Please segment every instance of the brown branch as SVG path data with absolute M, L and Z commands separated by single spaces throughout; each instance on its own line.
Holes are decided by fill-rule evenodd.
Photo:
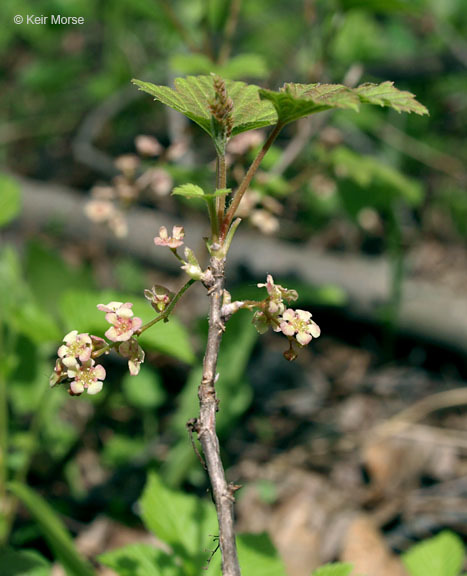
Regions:
M 248 170 L 244 178 L 236 192 L 233 198 L 221 227 L 221 241 L 225 238 L 243 196 L 247 190 L 264 157 L 282 129 L 283 125 L 280 121 L 278 121 Z
M 224 270 L 224 260 L 212 257 L 210 263 L 212 277 L 204 283 L 208 289 L 210 301 L 208 338 L 204 360 L 202 380 L 198 392 L 198 396 L 200 404 L 200 416 L 196 423 L 196 429 L 204 454 L 216 508 L 219 526 L 219 541 L 222 557 L 222 576 L 240 576 L 240 572 L 235 539 L 233 509 L 235 487 L 227 483 L 223 466 L 220 455 L 219 441 L 216 432 L 216 413 L 218 409 L 218 401 L 215 388 L 217 360 L 224 327 L 221 314 L 222 301 L 225 277 Z

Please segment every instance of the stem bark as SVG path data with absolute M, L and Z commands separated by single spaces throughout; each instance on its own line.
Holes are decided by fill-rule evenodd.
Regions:
M 234 515 L 233 510 L 235 486 L 227 483 L 223 466 L 221 459 L 219 442 L 216 432 L 216 413 L 218 409 L 218 401 L 215 388 L 217 360 L 224 327 L 221 311 L 225 278 L 224 267 L 224 260 L 213 256 L 210 261 L 212 276 L 209 282 L 205 282 L 208 292 L 210 301 L 208 337 L 203 366 L 202 380 L 198 390 L 198 396 L 200 404 L 200 414 L 195 427 L 203 450 L 216 508 L 219 526 L 219 542 L 222 558 L 222 576 L 241 576 L 237 552 L 234 527 Z

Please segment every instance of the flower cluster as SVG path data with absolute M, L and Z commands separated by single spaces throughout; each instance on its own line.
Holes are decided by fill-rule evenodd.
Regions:
M 287 354 L 287 359 L 293 359 L 296 355 L 295 353 L 291 354 L 292 348 L 292 342 L 295 341 L 301 346 L 307 345 L 312 339 L 320 336 L 320 328 L 311 318 L 312 316 L 310 312 L 299 309 L 295 310 L 286 307 L 285 302 L 295 301 L 298 297 L 297 292 L 283 287 L 274 283 L 273 277 L 268 274 L 266 282 L 257 285 L 261 288 L 265 287 L 269 295 L 260 303 L 260 309 L 253 315 L 253 323 L 259 333 L 265 333 L 270 327 L 277 332 L 281 332 L 290 339 L 290 350 Z
M 102 350 L 105 345 L 105 341 L 101 338 L 84 333 L 78 334 L 77 329 L 67 334 L 64 338 L 63 343 L 58 350 L 58 356 L 54 370 L 49 381 L 51 387 L 68 380 L 71 395 L 80 395 L 86 390 L 88 394 L 94 395 L 101 391 L 106 374 L 104 367 L 96 363 L 92 356 L 94 352 Z
M 68 383 L 70 395 L 80 395 L 85 391 L 89 394 L 94 395 L 101 391 L 106 374 L 104 367 L 96 362 L 96 358 L 104 354 L 108 354 L 111 348 L 115 348 L 120 355 L 128 360 L 130 375 L 137 375 L 144 360 L 145 355 L 134 335 L 140 328 L 143 320 L 133 316 L 132 303 L 111 302 L 106 305 L 100 304 L 96 307 L 102 311 L 106 312 L 106 320 L 112 325 L 105 333 L 106 337 L 114 343 L 109 343 L 102 338 L 86 333 L 79 334 L 77 330 L 73 330 L 64 337 L 62 346 L 58 347 L 56 364 L 49 381 L 51 387 L 61 383 Z

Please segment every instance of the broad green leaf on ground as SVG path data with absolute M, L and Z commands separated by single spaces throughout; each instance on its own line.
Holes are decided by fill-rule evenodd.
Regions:
M 402 556 L 402 560 L 410 575 L 411 576 L 458 576 L 462 568 L 464 560 L 465 552 L 464 546 L 460 537 L 451 532 L 445 531 L 435 537 L 424 541 L 414 546 Z
M 206 551 L 212 540 L 212 534 L 218 534 L 217 519 L 214 505 L 209 501 L 198 498 L 192 495 L 174 491 L 166 487 L 155 473 L 150 473 L 142 496 L 140 500 L 141 515 L 146 528 L 151 531 L 159 538 L 170 545 L 176 555 L 183 560 L 186 570 L 196 575 L 205 562 L 208 555 Z
M 12 178 L 4 174 L 0 174 L 0 227 L 4 226 L 14 219 L 19 214 L 21 207 L 21 192 L 18 183 Z
M 245 576 L 286 576 L 285 568 L 283 563 L 267 534 L 240 534 L 237 539 L 239 561 L 242 568 L 242 574 Z
M 15 550 L 10 548 L 0 549 L 0 566 L 2 576 L 50 576 L 51 572 L 51 566 L 49 562 L 37 552 L 33 550 Z
M 214 99 L 213 76 L 189 76 L 185 78 L 179 78 L 175 80 L 175 89 L 165 86 L 156 85 L 138 80 L 131 81 L 142 90 L 154 96 L 156 100 L 180 112 L 196 123 L 214 138 L 217 138 L 211 120 L 212 116 L 209 105 Z M 278 117 L 269 102 L 260 100 L 257 86 L 234 81 L 226 80 L 226 86 L 227 92 L 233 102 L 233 126 L 232 135 L 270 125 L 275 123 Z
M 143 364 L 137 378 L 126 372 L 122 381 L 122 390 L 125 397 L 129 404 L 142 410 L 153 410 L 161 405 L 165 401 L 166 393 L 162 385 L 161 379 L 157 371 L 150 366 Z
M 353 568 L 351 564 L 345 563 L 334 563 L 332 564 L 328 564 L 321 567 L 314 571 L 313 570 L 312 576 L 349 576 L 351 573 Z
M 76 329 L 80 332 L 89 332 L 101 337 L 110 326 L 105 319 L 105 314 L 97 310 L 96 306 L 100 303 L 106 304 L 111 301 L 130 302 L 134 304 L 133 309 L 135 316 L 141 317 L 144 324 L 153 318 L 155 313 L 146 299 L 112 291 L 98 292 L 69 290 L 62 294 L 60 300 L 60 312 L 67 331 Z M 143 333 L 139 340 L 143 349 L 157 351 L 172 356 L 190 364 L 194 361 L 194 355 L 188 332 L 173 314 L 168 323 L 160 322 Z
M 367 103 L 392 108 L 399 112 L 414 112 L 421 115 L 428 114 L 427 109 L 415 100 L 415 96 L 408 92 L 400 91 L 394 87 L 392 81 L 379 84 L 366 83 L 354 89 L 338 84 L 307 84 L 287 83 L 278 91 L 259 89 L 259 93 L 261 98 L 272 102 L 282 124 L 286 124 L 311 114 L 335 108 L 350 109 L 358 112 L 360 108 L 360 103 Z
M 26 485 L 17 482 L 13 482 L 8 485 L 8 489 L 20 500 L 29 511 L 38 524 L 44 537 L 69 576 L 94 576 L 95 574 L 93 569 L 87 561 L 81 557 L 75 547 L 71 537 L 61 520 L 50 505 L 38 494 Z
M 145 544 L 133 544 L 110 551 L 100 555 L 98 558 L 99 562 L 110 568 L 120 576 L 181 576 L 180 567 L 175 564 L 172 556 L 160 550 Z
M 231 191 L 231 189 L 218 189 L 211 193 L 205 193 L 203 189 L 199 186 L 191 183 L 187 183 L 177 187 L 172 191 L 172 194 L 175 195 L 183 196 L 187 198 L 195 198 L 208 199 L 228 195 Z

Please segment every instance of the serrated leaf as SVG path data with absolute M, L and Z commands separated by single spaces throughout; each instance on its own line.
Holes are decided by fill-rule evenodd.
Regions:
M 344 563 L 331 563 L 323 566 L 319 568 L 312 573 L 312 576 L 349 576 L 353 568 L 352 564 Z
M 281 123 L 286 124 L 311 114 L 335 108 L 349 109 L 359 112 L 360 103 L 366 103 L 393 108 L 399 112 L 414 112 L 421 115 L 428 114 L 427 108 L 415 100 L 415 96 L 409 92 L 401 91 L 394 87 L 392 81 L 379 84 L 366 83 L 354 89 L 338 84 L 304 84 L 288 83 L 279 91 L 259 89 L 260 98 L 272 101 Z
M 203 566 L 206 559 L 206 550 L 212 539 L 212 535 L 218 533 L 217 519 L 214 505 L 210 502 L 198 498 L 194 496 L 174 491 L 166 487 L 155 473 L 150 473 L 142 496 L 139 502 L 143 521 L 147 529 L 151 531 L 159 538 L 170 545 L 176 555 L 186 563 L 185 568 L 192 573 L 197 574 L 199 569 Z
M 402 561 L 409 572 L 411 576 L 457 576 L 462 568 L 465 554 L 464 546 L 461 539 L 455 534 L 451 532 L 445 531 L 435 537 L 424 541 L 414 546 L 402 556 Z
M 401 91 L 394 87 L 394 82 L 387 81 L 380 84 L 365 83 L 357 87 L 354 91 L 359 97 L 361 102 L 386 107 L 391 107 L 400 113 L 402 112 L 415 113 L 419 115 L 423 115 L 428 114 L 428 109 L 416 100 L 414 94 L 407 91 Z
M 21 192 L 18 183 L 12 178 L 3 174 L 0 174 L 0 227 L 6 225 L 11 221 L 19 214 L 21 207 Z
M 180 576 L 180 569 L 174 562 L 172 557 L 161 550 L 145 544 L 133 544 L 120 548 L 116 549 L 98 556 L 99 562 L 112 569 L 120 576 Z
M 237 541 L 239 561 L 242 568 L 242 574 L 245 576 L 286 576 L 285 568 L 283 563 L 267 534 L 241 534 L 237 537 Z
M 8 489 L 26 506 L 31 514 L 39 525 L 42 533 L 69 576 L 94 576 L 95 574 L 90 564 L 81 557 L 77 551 L 70 535 L 61 520 L 50 505 L 38 494 L 26 485 L 17 482 L 13 482 L 8 485 Z
M 359 97 L 353 93 L 352 89 L 342 85 L 336 84 L 308 84 L 287 83 L 279 92 L 265 89 L 259 89 L 260 98 L 272 101 L 282 124 L 286 124 L 305 116 L 334 108 L 338 108 L 351 109 L 355 111 L 359 111 Z
M 2 569 L 2 576 L 50 576 L 51 572 L 51 566 L 49 562 L 34 550 L 14 550 L 10 548 L 0 549 L 0 566 Z
M 215 95 L 212 76 L 204 75 L 202 76 L 189 76 L 185 78 L 177 78 L 174 83 L 175 89 L 137 80 L 131 80 L 139 89 L 148 93 L 164 104 L 180 112 L 196 123 L 208 133 L 212 138 L 216 137 L 211 120 L 212 115 L 209 106 Z M 274 108 L 267 102 L 260 100 L 257 86 L 235 81 L 226 80 L 226 89 L 233 102 L 233 110 L 232 114 L 233 122 L 232 136 L 242 132 L 274 124 L 277 118 Z

